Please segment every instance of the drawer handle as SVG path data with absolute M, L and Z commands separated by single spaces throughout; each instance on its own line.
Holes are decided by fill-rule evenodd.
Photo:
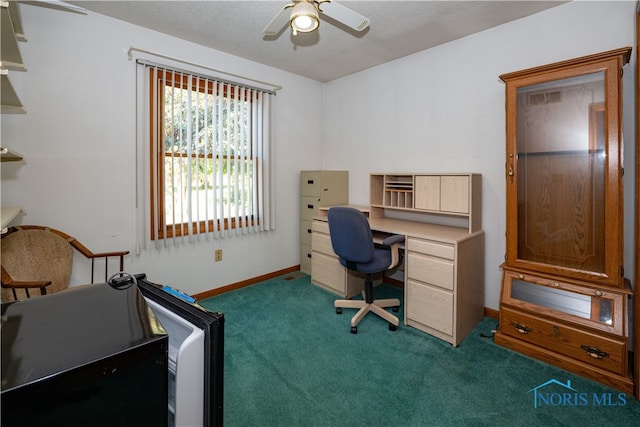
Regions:
M 309 209 L 314 209 L 314 205 L 310 204 L 308 204 L 307 207 Z
M 307 255 L 308 258 L 312 258 L 312 256 L 309 252 Z
M 590 356 L 596 359 L 602 359 L 605 357 L 609 357 L 609 353 L 602 351 L 595 347 L 586 345 L 581 345 L 581 348 Z
M 307 229 L 307 231 L 310 235 L 312 232 L 312 230 L 311 229 Z
M 310 179 L 308 181 L 307 179 L 307 184 L 313 184 L 314 182 L 314 180 Z
M 523 324 L 511 321 L 510 320 L 511 325 L 516 329 L 516 331 L 522 334 L 527 334 L 532 330 Z

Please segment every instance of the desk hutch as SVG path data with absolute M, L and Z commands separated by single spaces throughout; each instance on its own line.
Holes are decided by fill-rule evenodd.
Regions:
M 370 206 L 359 208 L 367 215 L 375 240 L 394 234 L 405 234 L 404 297 L 404 323 L 435 336 L 457 346 L 480 321 L 484 313 L 484 233 L 481 229 L 481 176 L 477 174 L 444 174 L 410 173 L 406 174 L 371 174 L 370 179 Z M 327 221 L 328 208 L 321 208 L 312 225 L 312 283 L 343 297 L 349 298 L 361 292 L 363 279 L 342 267 L 332 249 Z

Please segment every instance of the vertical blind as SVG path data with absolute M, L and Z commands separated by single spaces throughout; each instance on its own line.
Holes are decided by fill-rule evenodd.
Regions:
M 271 152 L 271 111 L 273 92 L 204 75 L 145 62 L 138 61 L 139 68 L 143 68 L 143 101 L 139 107 L 139 117 L 145 130 L 146 149 L 138 150 L 147 163 L 145 191 L 146 196 L 148 240 L 154 240 L 157 246 L 171 242 L 197 241 L 204 237 L 218 238 L 275 229 L 272 183 L 273 163 Z

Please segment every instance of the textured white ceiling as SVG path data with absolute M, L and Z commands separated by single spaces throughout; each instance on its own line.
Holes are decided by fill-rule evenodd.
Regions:
M 313 33 L 293 36 L 288 28 L 275 37 L 265 37 L 262 30 L 289 1 L 214 1 L 69 1 L 91 11 L 164 33 L 322 82 L 326 82 L 511 21 L 521 18 L 564 3 L 560 1 L 340 1 L 338 2 L 370 19 L 370 28 L 359 33 L 326 18 L 321 19 L 319 30 Z

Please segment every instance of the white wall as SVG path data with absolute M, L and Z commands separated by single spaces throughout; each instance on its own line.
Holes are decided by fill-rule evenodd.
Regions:
M 126 270 L 133 273 L 145 272 L 151 280 L 168 283 L 189 293 L 200 292 L 299 264 L 299 170 L 322 167 L 322 87 L 320 83 L 96 14 L 80 15 L 20 4 L 24 30 L 29 41 L 20 45 L 27 73 L 11 73 L 10 78 L 27 111 L 27 115 L 2 115 L 2 143 L 25 156 L 25 163 L 2 163 L 2 206 L 23 205 L 27 213 L 17 223 L 49 225 L 73 235 L 94 251 L 127 249 L 132 252 L 125 261 Z M 185 245 L 135 254 L 135 116 L 135 64 L 127 59 L 127 51 L 132 46 L 283 86 L 276 96 L 276 132 L 275 136 L 277 224 L 276 231 L 237 238 L 206 241 L 197 246 Z M 73 282 L 88 282 L 87 266 L 77 257 Z M 216 248 L 223 248 L 223 262 L 213 263 L 213 253 Z M 300 114 L 299 101 L 303 93 L 305 100 L 305 114 Z
M 498 309 L 502 273 L 498 267 L 504 261 L 505 247 L 505 108 L 504 85 L 498 76 L 505 73 L 622 47 L 635 45 L 635 1 L 622 2 L 574 2 L 370 69 L 329 83 L 325 85 L 325 167 L 329 169 L 347 169 L 350 173 L 350 197 L 352 203 L 368 204 L 369 174 L 373 172 L 477 172 L 483 175 L 483 227 L 486 233 L 485 254 L 485 306 Z M 625 89 L 624 132 L 627 143 L 625 147 L 625 236 L 625 263 L 628 277 L 633 277 L 634 188 L 634 79 L 635 59 L 626 67 L 623 85 Z

